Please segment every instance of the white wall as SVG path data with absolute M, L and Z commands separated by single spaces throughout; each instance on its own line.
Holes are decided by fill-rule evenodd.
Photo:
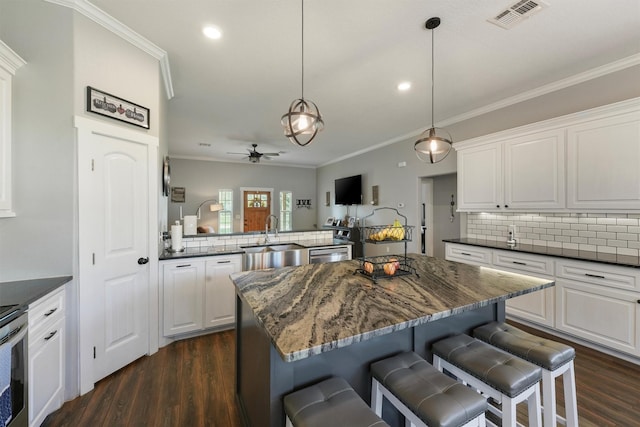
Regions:
M 292 191 L 294 204 L 293 213 L 293 230 L 309 230 L 315 228 L 317 214 L 315 200 L 316 176 L 315 169 L 277 166 L 273 166 L 263 163 L 258 164 L 244 163 L 230 163 L 200 160 L 195 160 L 171 158 L 171 187 L 186 187 L 185 203 L 175 203 L 169 202 L 169 221 L 172 225 L 179 217 L 179 206 L 182 206 L 184 215 L 194 215 L 202 202 L 208 199 L 218 198 L 218 190 L 223 189 L 234 189 L 234 214 L 240 215 L 241 200 L 240 187 L 249 187 L 273 188 L 276 201 L 280 191 Z M 312 209 L 295 208 L 295 199 L 312 199 Z M 212 225 L 217 232 L 217 223 L 213 220 L 204 216 L 206 214 L 203 210 L 203 216 L 199 224 Z M 242 232 L 242 225 L 239 219 L 234 219 L 234 232 Z M 278 217 L 279 207 L 276 203 L 274 207 L 274 214 Z

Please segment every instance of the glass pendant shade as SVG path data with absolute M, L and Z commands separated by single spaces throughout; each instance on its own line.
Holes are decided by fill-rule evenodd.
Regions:
M 435 127 L 434 122 L 434 90 L 435 86 L 434 81 L 434 29 L 440 25 L 440 18 L 434 17 L 426 21 L 425 28 L 431 30 L 431 124 L 431 128 L 421 133 L 414 145 L 414 150 L 418 158 L 423 162 L 436 163 L 441 161 L 450 153 L 452 146 L 452 136 L 444 129 Z
M 284 129 L 285 136 L 293 143 L 301 146 L 305 146 L 312 142 L 318 132 L 322 130 L 324 126 L 324 122 L 317 106 L 313 101 L 300 98 L 293 101 L 290 106 L 288 111 L 281 119 L 281 123 Z
M 449 133 L 445 129 L 432 127 L 421 134 L 414 145 L 414 149 L 418 158 L 423 162 L 436 163 L 443 160 L 449 153 L 452 147 L 452 139 Z

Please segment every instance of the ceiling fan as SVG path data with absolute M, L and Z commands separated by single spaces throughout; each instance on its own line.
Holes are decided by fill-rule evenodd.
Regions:
M 266 159 L 271 160 L 271 157 L 279 156 L 281 153 L 261 153 L 256 150 L 258 144 L 252 143 L 253 150 L 247 148 L 248 153 L 247 157 L 251 163 L 259 163 L 261 158 L 265 158 Z M 233 154 L 246 155 L 246 153 L 228 152 L 226 154 Z

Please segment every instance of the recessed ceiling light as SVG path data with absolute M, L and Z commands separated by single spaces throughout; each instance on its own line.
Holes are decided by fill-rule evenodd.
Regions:
M 207 147 L 211 147 L 211 144 L 209 143 L 205 143 L 201 142 L 197 144 L 200 146 Z
M 411 87 L 411 83 L 409 82 L 402 82 L 397 85 L 397 89 L 400 91 L 406 91 L 410 89 Z
M 212 26 L 207 26 L 203 28 L 203 34 L 207 37 L 211 39 L 217 40 L 221 38 L 222 37 L 222 33 L 220 29 L 216 27 Z

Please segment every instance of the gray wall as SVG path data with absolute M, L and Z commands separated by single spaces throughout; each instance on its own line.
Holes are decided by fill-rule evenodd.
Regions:
M 450 174 L 434 177 L 433 181 L 434 192 L 433 197 L 433 216 L 434 222 L 433 233 L 434 243 L 433 247 L 434 251 L 433 256 L 441 258 L 445 258 L 445 246 L 442 240 L 446 238 L 456 238 L 460 237 L 460 219 L 461 215 L 455 211 L 457 207 L 457 174 Z M 450 220 L 451 214 L 450 206 L 452 193 L 454 196 L 454 215 L 453 221 Z
M 293 213 L 293 229 L 298 230 L 307 230 L 315 228 L 317 214 L 315 200 L 316 176 L 315 169 L 275 166 L 265 164 L 233 163 L 171 158 L 171 187 L 186 187 L 185 203 L 175 203 L 169 202 L 169 223 L 172 224 L 179 219 L 179 206 L 182 206 L 184 215 L 194 215 L 202 202 L 208 199 L 218 198 L 218 190 L 223 189 L 234 189 L 234 215 L 240 215 L 241 200 L 240 187 L 274 188 L 274 198 L 278 196 L 280 191 L 292 191 L 294 204 Z M 199 224 L 212 225 L 217 232 L 217 219 L 210 214 L 206 216 L 206 212 L 202 211 L 202 219 Z M 295 199 L 312 199 L 312 208 L 295 208 Z M 234 221 L 234 232 L 241 232 L 243 227 L 238 217 Z M 275 203 L 274 208 L 274 215 L 279 216 L 279 206 Z
M 357 216 L 361 217 L 372 212 L 372 206 L 368 205 L 371 199 L 371 185 L 380 186 L 379 206 L 397 207 L 398 203 L 404 203 L 405 207 L 399 210 L 408 217 L 408 224 L 419 225 L 419 203 L 418 190 L 421 177 L 432 177 L 456 172 L 456 155 L 453 150 L 446 159 L 440 163 L 432 165 L 418 161 L 413 150 L 414 139 L 398 142 L 358 156 L 320 167 L 317 171 L 318 222 L 329 216 L 345 216 L 346 207 L 335 206 L 332 202 L 330 207 L 324 207 L 325 191 L 331 191 L 333 201 L 333 184 L 336 178 L 362 173 L 365 199 L 365 206 L 357 207 Z M 446 126 L 455 142 L 495 132 L 640 96 L 640 66 L 636 66 L 588 81 L 470 119 Z M 414 238 L 407 248 L 411 252 L 420 252 L 419 238 Z M 406 161 L 406 167 L 397 167 L 400 161 Z M 433 189 L 436 194 L 440 191 L 437 186 Z M 323 143 L 320 138 L 317 143 Z M 350 211 L 355 212 L 355 206 Z
M 104 120 L 113 125 L 119 122 L 85 112 L 85 91 L 88 84 L 150 108 L 151 114 L 151 130 L 142 132 L 161 137 L 160 156 L 167 152 L 167 143 L 161 139 L 167 132 L 159 126 L 166 101 L 159 99 L 165 94 L 161 88 L 158 61 L 84 17 L 65 7 L 40 0 L 0 0 L 0 38 L 28 62 L 14 75 L 13 94 L 13 186 L 15 218 L 0 218 L 0 281 L 18 280 L 50 276 L 71 275 L 77 271 L 77 188 L 75 131 L 72 116 L 79 115 L 95 120 Z M 67 374 L 66 399 L 78 395 L 77 365 L 78 285 L 75 279 L 67 285 Z M 166 223 L 166 208 L 160 219 Z
M 74 190 L 75 164 L 74 131 L 72 126 L 74 85 L 73 78 L 73 16 L 71 10 L 38 0 L 0 0 L 0 38 L 28 63 L 18 70 L 13 80 L 13 200 L 16 217 L 0 219 L 0 281 L 72 274 L 74 227 Z

